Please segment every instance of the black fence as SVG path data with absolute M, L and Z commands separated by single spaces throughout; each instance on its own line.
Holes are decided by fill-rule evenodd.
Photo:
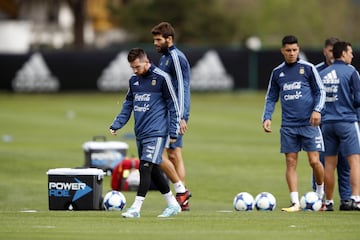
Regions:
M 73 91 L 98 91 L 109 92 L 126 90 L 129 78 L 132 73 L 127 60 L 128 48 L 118 50 L 98 50 L 39 52 L 32 52 L 22 55 L 0 54 L 0 90 L 16 92 L 50 92 Z M 196 91 L 230 91 L 244 89 L 258 90 L 267 88 L 268 80 L 272 69 L 284 60 L 279 50 L 271 50 L 255 52 L 246 50 L 226 48 L 222 49 L 185 49 L 184 52 L 188 57 L 191 67 L 191 90 Z M 306 50 L 302 52 L 307 60 L 315 64 L 323 60 L 322 49 L 318 50 Z M 160 56 L 156 51 L 147 50 L 148 55 L 152 62 L 157 63 Z M 360 68 L 360 59 L 355 58 L 358 54 L 354 53 L 353 65 L 358 69 Z

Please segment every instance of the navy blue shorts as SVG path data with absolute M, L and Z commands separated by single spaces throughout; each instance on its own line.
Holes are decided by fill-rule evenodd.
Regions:
M 316 151 L 324 151 L 324 144 L 322 135 L 321 131 L 319 127 L 304 126 L 302 127 L 281 127 L 280 132 L 281 149 L 280 150 L 281 153 L 287 153 L 298 152 L 302 150 L 302 149 L 307 152 Z
M 151 162 L 159 165 L 162 161 L 162 154 L 165 146 L 166 138 L 164 137 L 155 137 L 151 138 L 148 138 L 136 141 L 138 150 L 138 155 L 140 159 L 141 160 Z
M 337 155 L 341 146 L 341 151 L 343 155 L 347 157 L 347 156 L 360 153 L 360 139 L 359 126 L 357 122 L 337 122 L 335 123 L 322 123 L 322 129 L 324 138 L 325 148 L 325 156 L 332 156 Z

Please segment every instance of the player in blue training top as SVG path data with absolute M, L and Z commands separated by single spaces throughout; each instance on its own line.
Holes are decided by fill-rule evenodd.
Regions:
M 286 167 L 286 178 L 290 194 L 291 204 L 290 208 L 282 208 L 283 211 L 291 212 L 295 212 L 300 210 L 298 190 L 298 179 L 296 169 L 298 158 L 298 152 L 302 149 L 307 152 L 309 163 L 313 170 L 317 187 L 316 191 L 322 199 L 324 192 L 324 169 L 319 159 L 319 152 L 324 150 L 322 135 L 321 131 L 319 127 L 321 120 L 321 112 L 324 106 L 325 96 L 323 85 L 314 65 L 299 58 L 299 47 L 297 37 L 290 35 L 283 38 L 281 52 L 285 60 L 282 64 L 273 69 L 271 75 L 265 100 L 265 105 L 262 120 L 264 131 L 268 133 L 272 132 L 271 125 L 272 115 L 274 111 L 276 102 L 280 99 L 282 110 L 282 120 L 280 132 L 281 138 L 281 153 L 285 153 Z
M 340 151 L 338 155 L 337 175 L 338 177 L 338 186 L 341 202 L 340 206 L 340 210 L 347 210 L 351 208 L 351 196 L 350 173 L 350 169 L 346 158 Z M 315 66 L 319 73 L 334 62 L 333 49 L 333 45 L 340 40 L 334 37 L 330 37 L 325 40 L 324 48 L 323 49 L 324 61 L 316 65 Z M 324 204 L 321 210 L 329 211 L 333 211 L 333 205 L 328 205 L 329 208 L 326 208 L 326 204 Z M 320 161 L 324 164 L 325 160 L 324 159 L 324 152 L 320 152 Z M 314 192 L 316 188 L 314 177 L 312 185 Z
M 347 157 L 348 163 L 350 167 L 350 180 L 352 191 L 350 203 L 347 210 L 360 210 L 360 142 L 359 121 L 357 109 L 360 107 L 360 79 L 359 74 L 354 67 L 350 65 L 353 57 L 353 51 L 350 43 L 341 41 L 335 43 L 333 47 L 334 63 L 320 72 L 320 76 L 324 84 L 326 92 L 326 105 L 324 113 L 322 125 L 325 147 L 325 192 L 326 198 L 325 203 L 327 209 L 333 209 L 334 202 L 333 197 L 333 193 L 335 182 L 334 172 L 338 162 L 338 155 L 340 148 L 343 155 Z
M 175 93 L 169 75 L 164 72 L 150 63 L 143 49 L 135 48 L 128 53 L 128 60 L 132 69 L 135 74 L 129 79 L 129 88 L 121 111 L 116 117 L 110 127 L 110 133 L 116 136 L 116 131 L 124 126 L 128 121 L 133 111 L 135 124 L 134 128 L 135 132 L 140 164 L 139 170 L 140 174 L 140 183 L 135 200 L 131 206 L 122 216 L 128 218 L 136 218 L 140 217 L 140 212 L 143 202 L 148 191 L 152 180 L 163 195 L 168 205 L 163 212 L 157 217 L 169 217 L 181 212 L 181 208 L 171 191 L 164 176 L 161 171 L 159 166 L 167 137 L 170 136 L 170 142 L 175 142 L 178 136 L 180 119 L 179 110 Z
M 169 22 L 161 22 L 152 29 L 154 44 L 158 52 L 163 54 L 160 59 L 159 64 L 159 68 L 170 74 L 174 88 L 176 89 L 177 97 L 180 109 L 181 122 L 180 125 L 180 135 L 176 142 L 166 147 L 168 159 L 164 151 L 161 167 L 174 185 L 174 188 L 176 192 L 176 197 L 183 211 L 187 211 L 190 210 L 189 201 L 191 194 L 188 189 L 185 188 L 185 168 L 182 153 L 183 142 L 182 141 L 182 135 L 186 132 L 190 109 L 190 66 L 185 54 L 175 47 L 174 43 L 175 31 Z

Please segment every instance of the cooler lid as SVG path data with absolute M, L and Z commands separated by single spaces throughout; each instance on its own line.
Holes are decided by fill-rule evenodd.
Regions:
M 90 175 L 101 176 L 101 177 L 106 174 L 104 172 L 102 169 L 92 168 L 77 168 L 79 169 L 73 168 L 57 168 L 55 169 L 50 169 L 47 171 L 47 175 Z
M 120 150 L 129 148 L 129 146 L 127 143 L 119 141 L 108 141 L 104 142 L 92 141 L 88 141 L 90 142 L 85 142 L 83 145 L 83 149 L 86 150 L 111 150 L 118 149 Z

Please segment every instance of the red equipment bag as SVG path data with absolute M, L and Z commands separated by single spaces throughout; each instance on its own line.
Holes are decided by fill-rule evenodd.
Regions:
M 131 157 L 127 157 L 115 166 L 112 172 L 111 181 L 111 186 L 112 190 L 123 191 L 136 191 L 139 185 L 140 178 L 139 175 L 139 169 L 140 159 Z
M 140 182 L 140 178 L 139 169 L 140 161 L 138 158 L 132 157 L 125 157 L 121 162 L 116 165 L 113 169 L 111 177 L 111 186 L 112 190 L 123 191 L 137 191 Z M 157 190 L 157 188 L 153 181 L 152 180 L 150 186 L 149 190 Z M 163 173 L 164 177 L 169 184 L 169 180 L 165 174 Z

